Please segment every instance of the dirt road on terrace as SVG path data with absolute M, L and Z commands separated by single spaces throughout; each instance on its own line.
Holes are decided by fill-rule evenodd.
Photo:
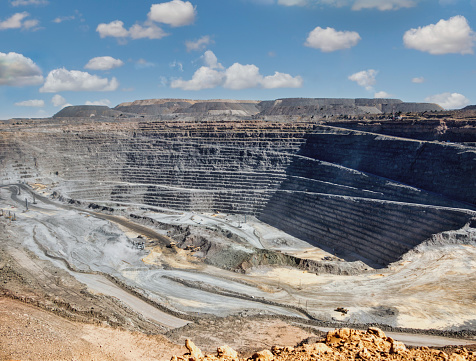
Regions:
M 90 214 L 95 217 L 113 222 L 121 225 L 137 233 L 145 236 L 152 240 L 157 241 L 159 245 L 165 246 L 169 245 L 172 240 L 166 236 L 162 235 L 147 227 L 130 221 L 123 217 L 105 214 L 55 202 L 47 198 L 36 193 L 24 184 L 13 184 L 11 185 L 5 185 L 0 187 L 6 187 L 10 188 L 12 200 L 20 204 L 24 203 L 24 199 L 20 199 L 14 189 L 20 189 L 35 197 L 37 199 L 46 204 L 52 205 L 58 208 L 69 210 L 75 210 Z M 42 209 L 33 205 L 32 205 L 30 200 L 29 208 L 38 210 Z
M 25 229 L 25 221 L 12 222 L 0 217 L 0 295 L 6 296 L 10 299 L 18 299 L 38 306 L 68 320 L 97 323 L 155 334 L 168 332 L 169 338 L 181 344 L 185 337 L 198 338 L 198 344 L 205 349 L 227 342 L 237 349 L 246 349 L 250 344 L 255 348 L 269 347 L 273 344 L 294 344 L 290 337 L 304 338 L 319 331 L 313 331 L 307 326 L 291 325 L 272 316 L 268 318 L 252 317 L 244 310 L 242 317 L 213 318 L 209 315 L 194 323 L 186 325 L 186 321 L 174 318 L 160 320 L 156 317 L 172 317 L 168 315 L 155 316 L 159 310 L 142 311 L 147 310 L 137 297 L 131 302 L 127 301 L 130 294 L 96 274 L 79 273 L 78 279 L 65 270 L 65 263 L 45 253 L 35 255 L 31 250 L 24 248 L 29 229 Z M 91 214 L 95 212 L 63 208 L 68 207 L 46 199 L 45 208 L 39 207 L 34 211 L 24 213 L 21 217 L 29 217 L 28 225 L 38 216 L 35 211 L 53 214 L 57 208 L 77 212 L 70 215 L 72 226 L 79 221 L 86 222 L 83 213 Z M 230 282 L 218 282 L 220 278 L 206 277 L 198 273 L 170 269 L 160 271 L 198 282 L 199 279 L 224 288 L 231 287 L 241 290 L 247 288 L 242 283 Z M 436 341 L 433 336 L 411 334 L 409 337 L 423 345 L 431 345 Z M 180 292 L 176 302 L 182 302 L 191 289 L 172 283 L 175 292 Z M 131 264 L 123 263 L 129 273 L 138 275 Z M 455 339 L 441 338 L 438 343 L 455 344 Z M 8 193 L 9 202 L 14 201 L 18 212 L 17 202 L 24 203 L 17 197 L 12 199 Z M 58 233 L 55 240 L 62 241 L 68 234 Z M 234 300 L 239 307 L 243 308 L 254 303 L 241 303 Z M 212 301 L 220 298 L 211 293 L 206 295 Z M 294 277 L 300 288 L 306 282 Z M 54 231 L 59 233 L 62 227 L 70 227 L 70 223 L 66 223 Z M 67 217 L 52 217 L 62 222 L 67 221 Z M 473 341 L 456 340 L 459 344 L 470 343 Z M 273 332 L 272 321 L 279 324 Z M 238 329 L 242 330 L 238 339 L 235 335 Z M 281 282 L 286 281 L 282 274 Z M 226 301 L 233 300 L 231 295 Z M 197 308 L 195 303 L 190 309 Z M 8 347 L 15 347 L 14 342 Z M 227 272 L 216 270 L 222 274 Z M 3 192 L 4 200 L 7 193 Z M 37 200 L 44 201 L 37 196 Z

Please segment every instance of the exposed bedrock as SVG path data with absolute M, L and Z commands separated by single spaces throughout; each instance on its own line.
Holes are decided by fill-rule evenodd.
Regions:
M 476 151 L 472 148 L 458 145 L 418 141 L 340 129 L 308 122 L 283 122 L 251 120 L 224 121 L 212 116 L 206 121 L 152 121 L 133 119 L 123 122 L 78 122 L 46 123 L 42 126 L 0 131 L 0 177 L 5 184 L 21 180 L 51 184 L 54 191 L 69 198 L 98 203 L 129 205 L 145 205 L 178 210 L 251 214 L 272 225 L 315 245 L 322 246 L 347 259 L 360 259 L 372 264 L 388 264 L 419 243 L 440 232 L 462 228 L 474 214 L 476 187 Z
M 391 120 L 380 119 L 382 120 L 368 121 L 364 122 L 360 120 L 354 121 L 328 122 L 326 124 L 343 128 L 407 138 L 413 139 L 435 141 L 445 141 L 461 143 L 476 143 L 476 120 L 442 119 L 425 119 L 417 120 L 413 119 Z
M 342 165 L 346 167 L 376 175 L 468 203 L 476 204 L 476 149 L 456 144 L 416 141 L 330 127 L 322 126 L 319 130 L 307 135 L 307 143 L 299 150 L 301 155 Z
M 471 220 L 471 215 L 467 211 L 448 208 L 347 197 L 308 193 L 306 192 L 298 193 L 283 190 L 276 192 L 262 213 L 260 219 L 314 245 L 322 247 L 347 260 L 355 260 L 356 255 L 367 263 L 385 265 L 398 260 L 402 255 L 434 234 L 448 230 L 461 228 Z

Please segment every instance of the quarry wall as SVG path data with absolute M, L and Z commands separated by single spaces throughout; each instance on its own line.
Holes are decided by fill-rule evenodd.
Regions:
M 433 234 L 462 227 L 474 216 L 476 187 L 476 152 L 472 148 L 452 144 L 417 141 L 320 125 L 310 122 L 280 122 L 253 120 L 224 121 L 219 117 L 209 117 L 207 121 L 148 121 L 138 118 L 124 122 L 83 120 L 45 122 L 43 126 L 9 128 L 0 132 L 0 160 L 2 167 L 1 178 L 3 183 L 24 181 L 50 184 L 59 193 L 69 198 L 99 203 L 157 207 L 166 209 L 251 214 L 266 222 L 315 245 L 322 246 L 347 259 L 359 259 L 384 265 L 397 260 L 401 255 Z
M 301 155 L 334 163 L 390 179 L 428 191 L 447 196 L 456 200 L 476 204 L 476 177 L 476 149 L 453 143 L 427 142 L 406 139 L 322 126 L 319 130 L 308 135 L 306 145 L 299 150 Z

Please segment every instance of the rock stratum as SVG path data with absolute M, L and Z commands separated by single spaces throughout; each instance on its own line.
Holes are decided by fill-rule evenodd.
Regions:
M 441 135 L 444 121 L 447 133 L 453 130 L 464 134 L 465 141 L 475 141 L 474 120 L 465 118 L 463 126 L 455 125 L 462 119 L 441 120 L 436 112 L 430 121 L 423 115 L 440 108 L 433 104 L 417 104 L 385 99 L 281 99 L 271 102 L 239 101 L 198 101 L 167 99 L 124 103 L 111 110 L 106 107 L 67 107 L 52 118 L 23 126 L 16 125 L 1 131 L 0 156 L 3 181 L 22 181 L 57 185 L 55 194 L 78 201 L 122 205 L 142 205 L 174 210 L 251 215 L 294 236 L 349 260 L 359 259 L 368 264 L 386 266 L 419 244 L 442 232 L 460 229 L 471 222 L 476 207 L 476 149 L 463 143 L 422 140 L 435 132 Z M 374 107 L 380 112 L 422 110 L 422 116 L 411 113 L 413 124 L 408 124 L 408 120 L 387 120 L 377 113 L 373 119 L 342 119 L 341 109 L 356 111 L 361 107 Z M 339 109 L 340 116 L 321 116 L 330 109 Z M 243 113 L 254 114 L 254 118 L 235 116 Z M 406 131 L 388 131 L 393 127 Z M 418 135 L 423 129 L 425 137 Z M 408 134 L 416 134 L 413 140 Z

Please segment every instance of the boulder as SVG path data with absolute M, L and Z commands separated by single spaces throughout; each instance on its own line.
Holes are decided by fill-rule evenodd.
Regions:
M 367 333 L 372 334 L 380 338 L 385 339 L 386 337 L 385 333 L 380 329 L 375 327 L 370 327 L 367 329 Z
M 270 361 L 274 359 L 274 357 L 270 350 L 263 350 L 262 351 L 256 352 L 256 353 L 252 355 L 252 359 L 256 361 Z
M 230 347 L 226 345 L 222 346 L 217 348 L 217 356 L 223 358 L 234 360 L 238 360 L 239 359 L 238 354 L 235 350 Z
M 390 352 L 398 354 L 403 353 L 407 351 L 407 349 L 403 342 L 392 340 L 391 343 L 391 347 Z
M 203 357 L 203 355 L 201 351 L 190 339 L 186 339 L 185 344 L 185 346 L 188 350 L 190 354 L 190 358 L 192 358 L 197 361 L 202 359 Z

